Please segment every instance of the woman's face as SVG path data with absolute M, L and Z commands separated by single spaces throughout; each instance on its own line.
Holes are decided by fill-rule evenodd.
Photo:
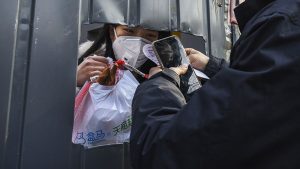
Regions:
M 119 25 L 115 27 L 116 33 L 118 37 L 121 36 L 134 36 L 141 37 L 148 40 L 152 42 L 158 39 L 158 32 L 156 31 L 148 30 L 141 27 L 130 27 L 122 25 Z M 111 27 L 110 32 L 111 38 L 113 42 L 116 38 L 114 32 L 113 27 Z

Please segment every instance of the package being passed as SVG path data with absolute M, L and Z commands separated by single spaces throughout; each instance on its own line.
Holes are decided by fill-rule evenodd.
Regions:
M 96 83 L 87 82 L 83 87 L 76 97 L 75 103 L 74 124 L 72 138 L 72 142 L 76 144 L 80 144 L 87 148 L 106 145 L 123 143 L 129 141 L 131 126 L 131 105 L 134 93 L 139 83 L 135 78 L 130 71 L 119 70 L 114 66 L 104 71 L 98 78 Z

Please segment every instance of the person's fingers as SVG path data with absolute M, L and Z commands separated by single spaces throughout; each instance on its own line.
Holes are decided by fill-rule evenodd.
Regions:
M 88 56 L 87 59 L 92 59 L 92 60 L 107 64 L 108 64 L 108 59 L 105 57 L 104 56 L 92 55 L 93 56 Z
M 102 60 L 101 62 L 101 59 L 96 60 L 92 58 L 94 58 L 94 55 L 93 57 L 91 56 L 90 58 L 85 60 L 84 63 L 85 61 L 86 65 L 100 65 L 98 66 L 102 65 L 105 66 L 103 65 L 107 66 L 108 64 L 109 63 L 104 61 L 106 60 Z
M 103 67 L 107 67 L 108 65 L 104 63 L 96 61 L 92 59 L 88 59 L 90 60 L 86 60 L 78 66 L 82 69 L 86 69 L 90 71 L 92 70 L 96 70 L 93 68 L 97 68 L 101 67 L 99 68 Z
M 194 54 L 198 54 L 202 52 L 199 52 L 199 51 L 192 48 L 185 48 L 185 49 L 187 56 Z
M 101 62 L 99 62 L 95 61 L 94 63 L 93 61 L 93 66 L 107 67 L 108 65 L 108 64 Z
M 187 72 L 188 68 L 188 65 L 185 64 L 178 67 L 179 70 L 179 74 L 181 75 L 183 75 Z
M 190 55 L 193 49 L 191 48 L 185 48 L 185 51 L 187 56 Z
M 89 77 L 91 77 L 95 76 L 100 75 L 100 73 L 103 71 L 95 70 L 97 71 L 93 71 L 89 72 Z
M 108 66 L 90 66 L 88 67 L 87 68 L 88 73 L 89 72 L 98 71 L 102 71 Z
M 170 69 L 174 71 L 179 75 L 183 75 L 187 72 L 188 68 L 188 65 L 182 65 L 178 67 L 171 67 Z
M 204 70 L 209 60 L 209 57 L 208 57 L 204 54 L 198 51 L 193 49 L 194 50 L 190 50 L 190 55 L 189 53 L 188 57 L 193 68 L 200 69 L 200 70 Z
M 108 63 L 107 59 L 101 56 L 97 56 L 95 55 L 93 56 L 88 56 L 77 68 L 77 86 L 81 86 L 85 83 L 84 82 L 90 79 L 90 77 L 92 77 L 99 74 L 102 71 L 108 66 L 107 62 Z
M 161 67 L 154 67 L 150 69 L 149 74 L 149 78 L 154 75 L 162 71 Z

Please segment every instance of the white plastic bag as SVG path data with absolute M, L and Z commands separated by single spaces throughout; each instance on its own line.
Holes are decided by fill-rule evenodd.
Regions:
M 72 138 L 72 142 L 76 144 L 82 144 L 84 147 L 89 148 L 97 146 L 122 143 L 128 141 L 129 141 L 131 126 L 131 104 L 136 89 L 139 84 L 133 75 L 129 71 L 125 71 L 119 82 L 113 86 L 104 86 L 97 83 L 90 84 L 88 83 L 84 86 L 76 98 L 75 106 L 74 123 Z

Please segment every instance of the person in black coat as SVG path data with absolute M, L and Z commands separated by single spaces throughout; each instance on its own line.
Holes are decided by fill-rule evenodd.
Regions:
M 187 104 L 179 88 L 179 74 L 184 73 L 177 68 L 166 69 L 154 75 L 150 79 L 139 86 L 133 99 L 133 123 L 130 142 L 131 160 L 134 169 L 218 169 L 222 168 L 241 169 L 281 169 L 300 168 L 299 154 L 300 150 L 300 103 L 299 99 L 300 93 L 300 0 L 247 0 L 235 9 L 237 19 L 242 35 L 232 50 L 230 66 L 222 69 L 201 88 L 194 95 Z

